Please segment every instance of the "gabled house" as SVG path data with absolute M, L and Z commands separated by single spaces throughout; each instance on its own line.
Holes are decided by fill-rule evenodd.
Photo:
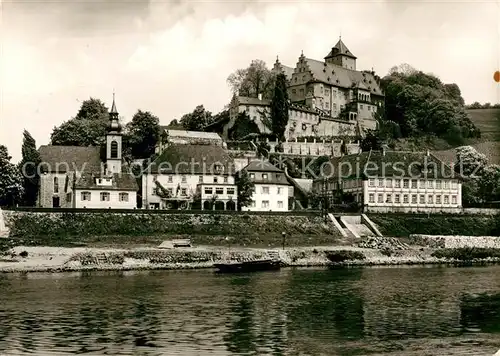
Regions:
M 142 172 L 143 207 L 147 209 L 181 209 L 198 208 L 206 210 L 236 210 L 237 204 L 237 189 L 234 176 L 235 170 L 233 160 L 222 146 L 207 144 L 171 144 Z
M 41 159 L 40 168 L 41 173 L 38 201 L 38 206 L 42 207 L 67 208 L 98 208 L 131 209 L 136 208 L 138 186 L 135 178 L 127 165 L 123 163 L 122 152 L 122 135 L 114 98 L 109 115 L 109 122 L 106 135 L 106 143 L 103 153 L 100 147 L 58 146 L 41 146 L 39 150 Z
M 250 180 L 255 184 L 255 189 L 252 197 L 252 201 L 250 205 L 241 209 L 244 211 L 289 211 L 289 197 L 293 195 L 293 187 L 289 184 L 284 171 L 276 167 L 267 161 L 263 160 L 256 160 L 251 162 L 243 169 L 248 173 Z

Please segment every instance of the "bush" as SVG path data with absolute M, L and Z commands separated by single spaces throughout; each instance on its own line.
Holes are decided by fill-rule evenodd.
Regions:
M 347 261 L 361 260 L 365 260 L 366 258 L 364 254 L 363 253 L 359 251 L 345 250 L 341 250 L 339 251 L 334 251 L 326 252 L 326 256 L 331 262 L 336 263 L 341 263 Z
M 457 248 L 453 249 L 441 249 L 436 251 L 431 254 L 432 257 L 450 259 L 458 260 L 463 261 L 469 261 L 477 259 L 496 258 L 500 258 L 500 249 L 486 248 Z

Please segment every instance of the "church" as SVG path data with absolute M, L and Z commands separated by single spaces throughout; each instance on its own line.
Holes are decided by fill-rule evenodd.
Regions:
M 109 116 L 105 142 L 105 147 L 93 146 L 86 147 L 74 146 L 62 146 L 44 145 L 39 148 L 41 161 L 40 166 L 40 182 L 37 206 L 47 208 L 77 208 L 134 209 L 137 205 L 138 184 L 129 167 L 124 161 L 122 155 L 122 127 L 120 123 L 113 93 L 113 101 Z

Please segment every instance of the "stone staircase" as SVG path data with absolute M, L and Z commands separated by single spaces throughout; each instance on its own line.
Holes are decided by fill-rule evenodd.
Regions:
M 362 215 L 344 215 L 336 218 L 342 228 L 348 237 L 352 237 L 359 238 L 377 236 L 379 232 L 373 231 L 371 227 L 363 221 Z

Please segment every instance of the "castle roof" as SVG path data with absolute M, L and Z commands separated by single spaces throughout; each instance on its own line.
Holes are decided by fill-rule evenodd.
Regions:
M 96 146 L 80 147 L 82 146 L 67 146 L 43 145 L 39 148 L 39 152 L 41 160 L 41 171 L 51 173 L 64 173 L 72 171 L 76 171 L 80 172 L 84 171 L 100 171 L 101 166 L 100 151 L 100 147 Z
M 341 55 L 355 59 L 358 58 L 354 56 L 347 47 L 342 41 L 340 38 L 339 40 L 335 46 L 333 47 L 329 53 L 325 58 L 330 58 Z
M 384 96 L 383 92 L 373 72 L 369 72 L 352 70 L 343 67 L 328 63 L 308 58 L 304 58 L 311 72 L 313 77 L 312 81 L 320 82 L 335 86 L 346 88 L 351 88 L 359 83 L 363 83 L 371 93 L 380 96 Z

